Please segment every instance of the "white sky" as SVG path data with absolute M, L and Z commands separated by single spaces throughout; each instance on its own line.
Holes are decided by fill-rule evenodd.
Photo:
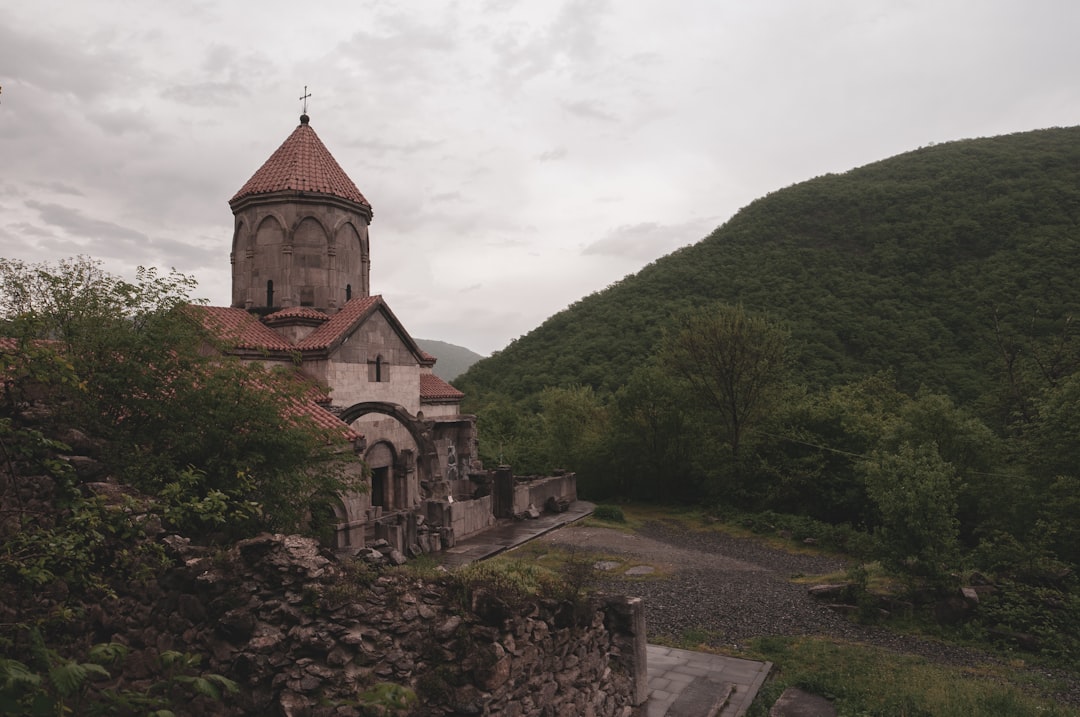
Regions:
M 1075 0 L 640 0 L 317 1 L 10 0 L 0 10 L 0 256 L 35 261 L 88 254 L 123 276 L 139 265 L 178 269 L 199 279 L 198 295 L 220 305 L 229 304 L 232 217 L 226 202 L 295 128 L 304 84 L 309 86 L 311 125 L 372 205 L 372 284 L 414 336 L 457 343 L 484 354 L 500 349 L 567 305 L 704 236 L 758 196 L 825 173 L 838 172 L 932 143 L 1079 123 L 1080 3 Z

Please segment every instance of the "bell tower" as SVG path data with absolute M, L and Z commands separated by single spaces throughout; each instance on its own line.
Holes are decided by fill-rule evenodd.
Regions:
M 295 130 L 228 202 L 235 218 L 232 251 L 232 306 L 265 313 L 291 307 L 309 307 L 333 314 L 352 298 L 370 296 L 370 260 L 368 228 L 373 215 L 371 206 L 313 131 L 305 112 Z

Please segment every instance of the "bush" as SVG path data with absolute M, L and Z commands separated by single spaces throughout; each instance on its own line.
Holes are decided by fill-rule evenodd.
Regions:
M 598 519 L 612 522 L 625 523 L 625 516 L 621 508 L 611 505 L 597 505 L 594 510 L 592 516 Z

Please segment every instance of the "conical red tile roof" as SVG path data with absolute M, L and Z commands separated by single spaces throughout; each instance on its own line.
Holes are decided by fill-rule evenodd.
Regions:
M 325 194 L 362 204 L 371 207 L 369 203 L 333 157 L 308 123 L 305 114 L 301 119 L 301 123 L 284 142 L 255 173 L 230 201 L 230 206 L 246 196 L 283 191 L 299 191 Z

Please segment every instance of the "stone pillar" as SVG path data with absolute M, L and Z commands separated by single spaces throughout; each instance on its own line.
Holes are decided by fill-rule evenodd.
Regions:
M 640 597 L 613 596 L 608 599 L 605 612 L 606 626 L 619 650 L 618 663 L 631 678 L 633 685 L 633 704 L 638 707 L 646 702 L 649 694 L 647 668 L 647 641 L 645 620 L 644 603 Z
M 514 513 L 514 480 L 510 466 L 500 466 L 495 470 L 492 491 L 492 511 L 496 518 L 512 518 Z

